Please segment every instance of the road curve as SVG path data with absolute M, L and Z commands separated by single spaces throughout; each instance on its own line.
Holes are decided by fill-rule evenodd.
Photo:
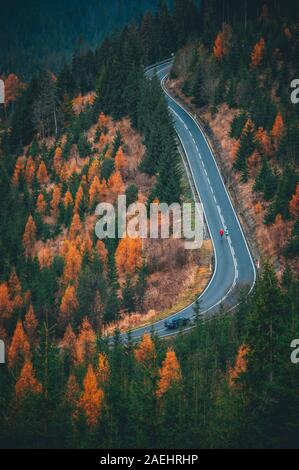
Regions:
M 248 293 L 253 289 L 256 279 L 256 268 L 248 244 L 217 165 L 214 155 L 202 130 L 191 114 L 175 99 L 170 95 L 165 87 L 165 80 L 168 75 L 172 62 L 165 62 L 158 65 L 148 68 L 146 72 L 149 77 L 156 73 L 160 79 L 170 111 L 172 115 L 175 128 L 187 158 L 192 176 L 195 189 L 203 206 L 205 218 L 213 244 L 215 261 L 213 275 L 208 285 L 199 298 L 200 302 L 201 314 L 210 315 L 219 309 L 220 304 L 224 303 L 229 309 L 237 305 L 240 288 L 246 289 Z M 153 331 L 161 337 L 176 334 L 164 328 L 164 319 L 149 326 L 143 327 L 132 331 L 131 335 L 133 339 L 138 339 L 146 332 Z M 168 318 L 183 317 L 190 318 L 194 317 L 193 304 L 192 304 Z M 229 235 L 221 241 L 219 233 L 221 228 L 227 229 Z

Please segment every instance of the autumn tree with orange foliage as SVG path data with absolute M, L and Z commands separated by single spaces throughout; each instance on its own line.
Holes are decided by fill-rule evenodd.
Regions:
M 87 424 L 91 429 L 97 425 L 99 419 L 104 397 L 104 393 L 98 386 L 96 376 L 93 369 L 92 365 L 89 365 L 86 375 L 83 382 L 84 390 L 82 395 L 78 404 L 79 409 L 82 411 L 86 419 Z
M 255 134 L 255 141 L 262 152 L 265 156 L 269 157 L 272 149 L 270 136 L 269 136 L 267 132 L 263 127 L 259 127 Z
M 67 191 L 66 191 L 63 202 L 64 202 L 64 207 L 67 208 L 72 205 L 74 204 L 73 198 L 69 190 Z
M 120 171 L 124 169 L 126 165 L 126 160 L 125 156 L 121 147 L 120 147 L 117 152 L 115 158 L 115 169 L 118 171 Z
M 42 393 L 42 386 L 35 376 L 35 372 L 32 364 L 30 360 L 26 360 L 20 374 L 15 386 L 16 396 L 19 399 L 23 399 L 29 394 L 33 394 L 37 395 Z
M 43 194 L 39 194 L 39 195 L 37 199 L 36 208 L 38 213 L 42 215 L 44 215 L 46 211 L 47 207 L 47 203 L 46 202 Z
M 255 45 L 251 54 L 251 68 L 255 68 L 260 66 L 262 62 L 264 57 L 265 47 L 265 42 L 264 38 L 261 38 Z
M 230 43 L 232 35 L 231 27 L 227 24 L 223 24 L 223 26 L 222 31 L 219 32 L 215 40 L 213 50 L 214 55 L 217 60 L 222 60 L 229 52 L 230 47 Z
M 25 172 L 25 178 L 26 182 L 29 187 L 32 185 L 34 179 L 35 171 L 35 164 L 31 156 L 30 156 L 27 161 L 26 163 Z
M 55 152 L 53 162 L 53 166 L 57 175 L 61 174 L 60 173 L 63 161 L 62 155 L 62 151 L 61 147 L 57 147 L 55 150 Z
M 24 161 L 23 157 L 19 157 L 17 160 L 12 178 L 12 184 L 16 187 L 17 187 L 20 181 L 20 177 L 22 173 L 23 175 L 24 169 Z
M 68 282 L 77 280 L 81 268 L 82 262 L 82 256 L 80 252 L 74 244 L 71 244 L 66 254 L 65 259 L 64 279 Z
M 74 216 L 73 217 L 71 226 L 69 230 L 69 235 L 70 239 L 74 239 L 79 235 L 81 234 L 82 230 L 82 226 L 79 214 L 77 213 L 79 212 L 74 212 Z
M 61 301 L 60 310 L 62 317 L 63 323 L 67 323 L 70 320 L 71 316 L 78 307 L 78 303 L 75 291 L 75 287 L 71 285 L 69 285 L 66 289 Z
M 154 342 L 151 337 L 148 333 L 145 333 L 136 350 L 135 351 L 135 357 L 138 362 L 145 366 L 148 366 L 154 362 L 156 358 L 156 351 Z
M 0 284 L 0 317 L 1 319 L 5 319 L 10 318 L 11 315 L 13 311 L 14 306 L 12 300 L 11 301 L 8 285 L 6 282 L 4 282 Z
M 46 166 L 43 160 L 42 160 L 37 171 L 37 179 L 40 185 L 46 185 L 49 181 L 48 175 L 47 171 Z
M 124 185 L 122 177 L 120 171 L 116 170 L 110 177 L 108 183 L 108 185 L 113 193 L 116 194 L 120 194 L 122 193 L 124 189 Z
M 99 353 L 98 358 L 97 377 L 99 381 L 99 383 L 106 383 L 109 377 L 110 373 L 110 368 L 109 361 L 107 355 L 103 353 Z
M 181 381 L 182 377 L 180 365 L 173 349 L 169 348 L 166 354 L 166 358 L 165 358 L 159 371 L 159 379 L 156 394 L 158 398 L 161 398 L 173 385 L 177 384 Z
M 132 239 L 134 238 L 126 237 L 122 238 L 117 248 L 115 256 L 115 260 L 117 268 L 119 274 L 131 274 L 135 273 L 137 269 L 141 267 L 142 261 L 142 242 L 140 238 Z
M 15 268 L 13 268 L 10 274 L 8 284 L 10 294 L 10 298 L 12 299 L 14 309 L 23 307 L 22 291 L 22 287 L 16 272 Z
M 230 386 L 234 386 L 236 381 L 240 376 L 240 375 L 246 371 L 247 365 L 247 360 L 246 358 L 248 354 L 249 350 L 249 348 L 245 345 L 241 345 L 238 352 L 235 363 L 234 367 L 229 369 L 229 382 Z
M 59 206 L 61 199 L 61 191 L 59 187 L 60 186 L 55 186 L 53 190 L 52 197 L 50 204 L 52 212 L 52 215 L 56 216 L 58 211 Z
M 278 149 L 279 144 L 284 132 L 284 122 L 282 116 L 280 112 L 279 111 L 275 119 L 271 133 L 273 140 L 275 148 Z
M 90 207 L 95 203 L 101 202 L 100 201 L 100 199 L 102 191 L 102 186 L 99 180 L 98 176 L 94 176 L 92 183 L 89 190 L 89 203 Z
M 15 102 L 22 91 L 23 89 L 24 91 L 25 86 L 15 74 L 11 73 L 12 74 L 9 74 L 5 81 L 5 105 L 6 107 L 11 103 Z
M 23 325 L 21 320 L 19 320 L 16 326 L 12 339 L 8 352 L 8 365 L 10 368 L 14 368 L 23 364 L 24 360 L 30 359 L 31 356 L 30 351 L 30 344 L 27 336 L 24 330 Z
M 25 255 L 28 257 L 32 255 L 33 250 L 36 240 L 36 231 L 37 231 L 35 222 L 34 221 L 32 216 L 31 214 L 28 218 L 25 228 L 23 236 L 23 243 L 25 250 Z

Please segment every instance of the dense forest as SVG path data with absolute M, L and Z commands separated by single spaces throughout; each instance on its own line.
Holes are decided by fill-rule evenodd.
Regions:
M 221 147 L 227 152 L 226 172 L 232 174 L 237 173 L 232 185 L 244 186 L 243 193 L 248 195 L 252 206 L 247 205 L 245 210 L 251 210 L 259 225 L 266 224 L 266 230 L 256 234 L 263 245 L 266 238 L 278 257 L 283 257 L 297 266 L 299 228 L 299 170 L 299 141 L 298 137 L 299 107 L 291 103 L 291 82 L 298 74 L 299 35 L 298 30 L 298 11 L 294 2 L 251 2 L 246 10 L 245 3 L 239 2 L 239 8 L 233 8 L 233 2 L 222 2 L 224 8 L 219 10 L 219 2 L 203 2 L 202 29 L 199 39 L 179 51 L 171 77 L 180 80 L 180 89 L 187 101 L 200 110 L 209 110 L 208 123 L 221 142 Z M 222 123 L 228 120 L 226 128 Z
M 7 347 L 7 364 L 0 366 L 0 447 L 45 448 L 276 448 L 298 447 L 299 424 L 298 369 L 290 360 L 291 341 L 299 335 L 298 273 L 293 262 L 298 256 L 299 207 L 296 189 L 298 181 L 298 107 L 289 105 L 288 83 L 295 77 L 298 52 L 298 20 L 294 2 L 228 1 L 202 1 L 200 6 L 191 0 L 174 0 L 171 11 L 163 1 L 156 10 L 156 2 L 128 2 L 127 14 L 110 11 L 116 22 L 108 28 L 119 27 L 134 16 L 136 22 L 109 36 L 98 45 L 104 31 L 99 24 L 81 22 L 82 30 L 91 47 L 78 47 L 62 66 L 60 58 L 47 58 L 34 74 L 31 65 L 23 74 L 7 62 L 5 71 L 6 101 L 1 110 L 0 185 L 2 230 L 0 240 L 0 335 Z M 234 113 L 229 131 L 237 149 L 232 165 L 241 186 L 252 180 L 261 205 L 267 202 L 265 224 L 277 223 L 277 215 L 290 224 L 291 236 L 281 251 L 286 263 L 281 275 L 265 260 L 252 295 L 246 298 L 241 292 L 239 306 L 233 314 L 220 305 L 218 314 L 205 319 L 198 302 L 194 308 L 195 324 L 191 332 L 163 340 L 153 334 L 144 336 L 139 343 L 133 342 L 129 331 L 125 339 L 115 327 L 113 340 L 104 334 L 123 312 L 144 311 L 151 266 L 139 240 L 97 240 L 94 234 L 94 208 L 102 200 L 114 201 L 125 190 L 129 203 L 138 200 L 168 202 L 183 200 L 181 165 L 173 125 L 157 78 L 145 78 L 144 66 L 177 53 L 171 79 L 179 81 L 181 96 L 199 109 L 207 109 L 215 117 L 224 103 Z M 72 36 L 67 27 L 64 32 L 54 27 L 53 46 L 68 56 Z M 98 2 L 76 2 L 72 4 L 85 11 Z M 184 264 L 181 251 L 170 251 L 170 256 Z M 142 8 L 153 7 L 137 21 Z M 40 53 L 23 50 L 34 59 Z M 73 33 L 77 22 L 69 20 Z M 50 34 L 41 27 L 46 41 Z

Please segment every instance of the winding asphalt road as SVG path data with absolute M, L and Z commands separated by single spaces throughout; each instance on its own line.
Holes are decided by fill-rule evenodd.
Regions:
M 217 165 L 214 155 L 202 130 L 191 114 L 177 101 L 169 94 L 165 86 L 165 82 L 171 66 L 171 62 L 165 62 L 147 69 L 146 73 L 150 77 L 156 73 L 161 82 L 174 123 L 176 131 L 186 155 L 195 188 L 202 203 L 206 222 L 209 230 L 213 245 L 215 261 L 213 275 L 208 285 L 199 298 L 202 315 L 210 315 L 219 309 L 220 304 L 224 304 L 228 308 L 232 308 L 237 305 L 240 289 L 244 289 L 249 293 L 253 289 L 256 279 L 256 268 L 248 244 Z M 153 331 L 161 337 L 177 333 L 164 328 L 164 320 L 151 325 L 137 329 L 132 332 L 132 338 L 137 339 L 147 332 Z M 189 318 L 194 317 L 193 304 L 168 318 L 184 317 Z M 221 239 L 219 232 L 221 228 L 228 230 L 228 236 Z

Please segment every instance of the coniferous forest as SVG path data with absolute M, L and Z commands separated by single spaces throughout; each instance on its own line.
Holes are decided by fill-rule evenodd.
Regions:
M 0 105 L 0 339 L 5 343 L 5 364 L 0 364 L 0 448 L 143 449 L 270 449 L 299 447 L 299 364 L 291 360 L 291 342 L 299 336 L 299 105 L 291 102 L 291 81 L 299 77 L 299 12 L 296 1 L 247 0 L 195 0 L 106 2 L 76 0 L 71 6 L 66 2 L 11 2 L 3 6 L 4 29 L 0 33 L 0 74 L 5 86 L 5 103 Z M 249 296 L 241 285 L 237 307 L 233 311 L 223 302 L 214 316 L 203 315 L 200 302 L 195 302 L 193 327 L 164 339 L 148 332 L 136 343 L 130 330 L 145 321 L 150 324 L 171 308 L 198 279 L 201 255 L 186 253 L 178 239 L 152 245 L 130 238 L 99 240 L 94 233 L 96 205 L 103 200 L 116 205 L 117 195 L 126 194 L 128 205 L 134 202 L 161 203 L 185 202 L 190 196 L 173 122 L 158 78 L 147 79 L 144 67 L 174 56 L 174 63 L 165 86 L 199 118 L 215 150 L 216 157 L 258 264 L 257 282 Z M 171 301 L 161 293 L 177 279 Z M 188 276 L 194 280 L 188 286 L 181 281 Z

